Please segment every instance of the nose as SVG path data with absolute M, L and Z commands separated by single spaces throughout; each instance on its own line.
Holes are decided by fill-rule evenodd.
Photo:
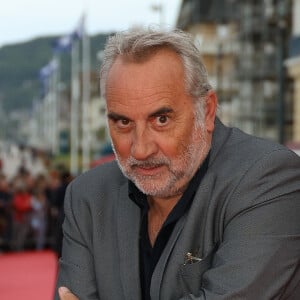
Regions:
M 135 132 L 132 139 L 131 150 L 131 154 L 135 159 L 140 160 L 144 160 L 150 157 L 158 151 L 158 146 L 153 135 L 149 129 L 145 128 L 141 129 L 142 128 L 136 128 Z

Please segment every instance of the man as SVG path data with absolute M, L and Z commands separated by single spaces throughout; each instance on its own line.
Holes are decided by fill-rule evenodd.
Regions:
M 58 284 L 60 299 L 99 299 L 103 300 L 138 299 L 299 299 L 300 262 L 300 159 L 292 152 L 280 145 L 247 135 L 236 129 L 225 127 L 216 117 L 217 97 L 207 80 L 207 75 L 198 51 L 188 35 L 179 31 L 165 32 L 134 30 L 111 37 L 107 43 L 101 75 L 101 89 L 106 100 L 109 130 L 117 161 L 97 167 L 75 179 L 68 188 L 65 203 L 64 239 Z

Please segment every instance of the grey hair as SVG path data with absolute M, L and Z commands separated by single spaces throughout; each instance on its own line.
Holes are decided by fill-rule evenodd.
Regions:
M 100 88 L 102 96 L 105 97 L 105 87 L 108 74 L 110 69 L 119 55 L 124 56 L 130 59 L 137 62 L 148 57 L 155 50 L 166 47 L 172 50 L 178 54 L 182 61 L 184 69 L 185 83 L 186 92 L 193 97 L 196 108 L 196 120 L 202 123 L 204 119 L 205 107 L 205 97 L 208 91 L 213 89 L 208 81 L 207 71 L 202 61 L 200 53 L 193 41 L 191 35 L 178 29 L 167 31 L 152 29 L 135 28 L 127 31 L 117 33 L 109 38 L 104 49 L 102 65 L 100 73 Z

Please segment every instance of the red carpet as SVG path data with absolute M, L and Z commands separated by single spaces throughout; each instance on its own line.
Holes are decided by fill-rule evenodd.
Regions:
M 25 252 L 4 254 L 0 254 L 0 300 L 53 300 L 57 269 L 57 257 L 52 251 L 41 251 L 39 252 Z

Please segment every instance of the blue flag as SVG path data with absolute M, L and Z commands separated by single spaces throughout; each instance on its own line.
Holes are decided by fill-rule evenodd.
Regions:
M 73 36 L 74 35 L 70 34 L 61 37 L 55 40 L 53 44 L 53 51 L 56 52 L 67 52 L 71 50 L 73 41 Z
M 79 40 L 83 37 L 84 31 L 84 17 L 82 17 L 78 25 L 73 32 L 67 35 L 61 37 L 55 40 L 53 44 L 53 48 L 54 52 L 67 52 L 71 51 L 72 45 L 75 40 Z
M 78 40 L 82 38 L 84 33 L 84 24 L 85 20 L 84 15 L 80 20 L 77 27 L 75 29 L 73 33 L 72 32 L 73 38 L 73 39 Z
M 49 63 L 40 69 L 39 74 L 39 79 L 41 83 L 41 96 L 44 97 L 47 93 L 49 89 L 49 84 L 50 78 L 55 71 L 56 71 L 58 67 L 57 62 L 56 60 L 52 59 Z

